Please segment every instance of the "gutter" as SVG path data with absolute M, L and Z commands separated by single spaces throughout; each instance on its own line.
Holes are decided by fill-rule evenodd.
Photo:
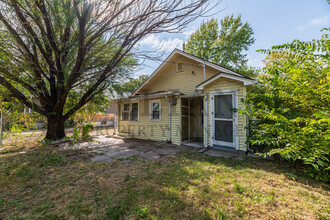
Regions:
M 115 101 L 126 100 L 124 101 L 132 100 L 143 99 L 154 98 L 158 98 L 165 97 L 165 98 L 169 96 L 175 96 L 182 95 L 181 93 L 177 92 L 169 92 L 171 93 L 161 94 L 157 94 L 145 95 L 135 96 L 137 97 L 133 96 L 124 98 L 111 99 L 111 100 Z

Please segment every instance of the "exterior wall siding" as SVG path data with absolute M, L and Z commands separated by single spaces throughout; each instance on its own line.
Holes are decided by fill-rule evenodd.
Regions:
M 144 99 L 139 99 L 139 121 L 123 121 L 122 118 L 123 103 L 118 104 L 118 130 L 119 134 L 135 138 L 158 141 L 168 140 L 169 136 L 169 103 L 172 97 L 167 98 Z M 138 93 L 139 94 L 153 93 L 161 91 L 173 91 L 185 94 L 196 94 L 195 87 L 204 81 L 203 64 L 177 54 L 175 54 L 172 58 L 155 76 L 148 81 Z M 246 97 L 246 88 L 243 83 L 238 81 L 224 78 L 220 78 L 204 87 L 204 91 L 199 91 L 207 96 L 207 123 L 208 145 L 211 145 L 211 98 L 210 93 L 214 91 L 229 90 L 237 90 L 238 102 L 238 109 L 243 109 L 244 103 L 240 100 Z M 182 141 L 182 127 L 181 98 L 177 97 L 177 104 L 171 106 L 171 143 L 180 145 Z M 238 123 L 237 127 L 238 141 L 238 146 L 239 150 L 246 151 L 246 116 L 238 113 Z M 161 121 L 150 121 L 150 100 L 161 100 Z M 204 127 L 198 126 L 200 122 L 199 116 L 191 119 L 190 123 L 191 137 L 204 137 Z M 210 67 L 206 67 L 206 80 L 220 72 Z M 183 62 L 183 71 L 177 72 L 175 62 Z M 195 109 L 193 114 L 197 114 L 198 104 Z M 130 102 L 136 102 L 136 100 L 130 100 Z
M 210 93 L 213 91 L 230 90 L 237 90 L 238 102 L 238 109 L 242 109 L 244 108 L 244 104 L 241 100 L 246 97 L 246 88 L 243 84 L 242 82 L 224 78 L 219 78 L 219 79 L 206 86 L 203 91 L 207 94 L 208 102 L 208 132 L 209 136 L 208 140 L 208 144 L 211 145 L 211 139 L 213 134 L 211 134 L 211 119 L 212 121 L 211 112 L 211 97 Z M 238 146 L 239 150 L 245 151 L 247 150 L 246 143 L 247 139 L 246 134 L 246 116 L 242 114 L 238 113 L 238 126 L 237 130 L 238 138 Z
M 161 91 L 173 91 L 180 92 L 184 94 L 195 94 L 195 87 L 199 84 L 204 81 L 204 73 L 202 64 L 187 58 L 180 55 L 175 55 L 171 60 L 171 62 L 166 65 L 141 89 L 139 93 L 151 93 Z M 206 71 L 206 79 L 207 79 L 219 73 L 219 71 L 209 67 L 207 67 L 205 73 Z M 180 62 L 183 61 L 183 72 L 176 72 L 176 66 L 175 62 Z
M 153 99 L 147 99 L 133 100 L 129 102 L 119 103 L 119 114 L 118 131 L 120 135 L 124 135 L 133 138 L 157 141 L 164 141 L 168 140 L 169 136 L 169 103 L 170 99 L 162 98 L 157 98 Z M 180 111 L 179 113 L 180 105 L 178 101 L 178 105 L 171 105 L 171 137 L 172 143 L 179 145 L 181 143 L 180 130 Z M 123 103 L 133 103 L 139 101 L 139 121 L 123 121 Z M 155 100 L 159 100 L 161 104 L 161 119 L 158 121 L 154 121 L 150 120 L 150 102 Z

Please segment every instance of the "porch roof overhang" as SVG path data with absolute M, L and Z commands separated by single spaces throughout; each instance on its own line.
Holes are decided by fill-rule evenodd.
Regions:
M 179 96 L 182 98 L 196 98 L 203 97 L 207 94 L 201 93 L 199 94 L 189 94 Z
M 206 80 L 195 87 L 195 90 L 198 91 L 203 90 L 205 86 L 206 86 L 211 83 L 222 77 L 225 78 L 234 80 L 242 82 L 244 86 L 251 85 L 255 83 L 259 83 L 257 81 L 250 78 L 242 77 L 235 75 L 234 75 L 227 73 L 221 72 L 216 75 Z
M 138 95 L 130 96 L 129 99 L 140 99 L 157 98 L 169 96 L 177 96 L 184 95 L 183 93 L 170 91 L 159 91 L 161 92 L 150 93 Z

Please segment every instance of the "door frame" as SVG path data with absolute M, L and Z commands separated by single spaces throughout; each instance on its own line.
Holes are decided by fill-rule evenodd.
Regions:
M 232 95 L 233 100 L 232 102 L 234 110 L 238 108 L 238 94 L 237 96 L 238 91 L 237 89 L 233 89 L 231 90 L 219 90 L 210 92 L 210 103 L 211 109 L 210 107 L 211 112 L 210 113 L 211 117 L 210 124 L 211 130 L 210 134 L 211 146 L 214 146 L 215 136 L 215 116 L 214 112 L 215 108 L 214 103 L 215 101 L 214 96 L 219 95 Z M 237 112 L 233 112 L 233 146 L 228 146 L 224 142 L 222 146 L 233 148 L 237 150 L 239 149 L 238 142 L 238 112 L 236 111 Z

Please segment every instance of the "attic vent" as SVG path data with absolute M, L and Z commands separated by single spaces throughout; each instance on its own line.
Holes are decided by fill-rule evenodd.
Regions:
M 177 62 L 176 65 L 176 71 L 178 72 L 182 72 L 183 70 L 183 62 Z

